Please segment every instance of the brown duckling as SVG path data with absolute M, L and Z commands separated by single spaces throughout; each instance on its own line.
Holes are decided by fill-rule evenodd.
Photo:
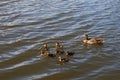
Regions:
M 69 62 L 69 58 L 63 58 L 60 56 L 58 57 L 59 61 L 59 62 L 64 63 L 65 62 Z
M 49 50 L 49 48 L 47 44 L 48 43 L 44 43 L 42 47 L 43 50 Z
M 86 34 L 82 36 L 84 38 L 83 42 L 87 44 L 102 44 L 104 42 L 102 38 L 94 37 L 96 38 L 89 38 L 87 34 Z
M 40 50 L 40 53 L 42 54 L 46 53 L 44 52 L 49 50 L 49 49 L 48 45 L 46 44 L 48 43 L 44 43 Z
M 47 55 L 47 56 L 52 57 L 56 57 L 56 55 L 51 53 L 50 53 L 48 54 Z
M 62 44 L 61 46 L 59 42 L 56 42 L 56 47 L 55 54 L 60 54 L 64 53 L 64 50 Z
M 66 54 L 66 56 L 72 56 L 76 53 L 69 51 L 67 51 Z
M 49 52 L 50 51 L 41 51 L 41 56 L 46 56 Z
M 51 51 L 46 51 L 42 54 L 41 55 L 41 56 L 45 56 L 52 57 L 56 57 L 56 55 L 51 53 L 49 52 Z

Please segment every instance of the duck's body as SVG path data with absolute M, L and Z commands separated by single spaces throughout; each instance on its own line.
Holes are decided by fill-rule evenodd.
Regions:
M 56 45 L 55 54 L 63 54 L 64 52 L 63 46 L 59 44 L 61 43 L 57 42 L 56 41 Z
M 68 51 L 67 51 L 66 54 L 68 56 L 72 56 L 76 53 Z
M 56 55 L 54 54 L 50 54 L 52 53 L 48 54 L 47 56 L 52 57 L 56 57 Z
M 47 45 L 45 42 L 40 50 L 40 52 L 42 56 L 55 57 L 57 55 L 53 54 L 50 53 L 48 45 Z
M 43 51 L 41 54 L 41 56 L 46 56 L 51 52 L 47 51 Z
M 57 55 L 50 53 L 50 51 L 46 51 L 42 54 L 41 55 L 41 56 L 52 57 L 57 57 L 55 56 Z
M 83 42 L 87 44 L 102 44 L 104 42 L 102 38 L 97 38 L 99 37 L 93 38 L 88 38 L 88 35 L 83 35 L 82 37 L 84 38 Z
M 69 60 L 69 58 L 62 58 L 61 56 L 57 57 L 59 58 L 59 62 L 64 63 L 64 62 L 68 62 Z

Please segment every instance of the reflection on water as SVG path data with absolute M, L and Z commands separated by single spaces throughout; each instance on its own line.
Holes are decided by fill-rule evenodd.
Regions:
M 1 0 L 0 3 L 0 79 L 5 80 L 57 80 L 55 79 L 64 80 L 119 80 L 120 70 L 119 66 L 120 66 L 119 52 L 120 48 L 119 49 L 120 40 L 119 35 L 120 37 L 120 29 L 119 24 L 120 18 L 120 9 L 119 0 L 113 1 L 115 0 L 91 0 L 93 1 L 85 0 Z M 43 43 L 45 42 L 49 43 L 52 51 L 54 50 L 55 42 L 59 41 L 62 43 L 66 50 L 70 50 L 75 52 L 76 54 L 70 58 L 69 62 L 62 65 L 58 64 L 58 58 L 44 58 L 40 56 L 39 50 Z M 92 37 L 101 37 L 105 39 L 105 43 L 102 45 L 85 45 L 80 41 L 83 40 L 79 37 L 85 33 L 88 34 Z

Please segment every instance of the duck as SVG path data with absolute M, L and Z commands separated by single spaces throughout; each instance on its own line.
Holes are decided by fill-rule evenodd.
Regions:
M 48 53 L 47 56 L 50 57 L 56 57 L 56 54 Z
M 75 53 L 71 51 L 67 51 L 66 54 L 66 56 L 73 56 Z
M 49 53 L 49 51 L 41 51 L 41 56 L 47 56 Z
M 42 54 L 40 55 L 43 56 L 52 57 L 56 57 L 56 55 L 51 53 L 49 52 L 51 51 L 46 51 Z
M 60 60 L 58 61 L 62 63 L 69 62 L 69 58 L 63 58 L 60 56 L 57 58 Z
M 104 40 L 101 38 L 97 37 L 93 38 L 89 38 L 87 34 L 84 34 L 84 35 L 80 37 L 84 38 L 83 42 L 87 44 L 103 44 Z
M 48 43 L 44 43 L 42 49 L 45 50 L 49 50 L 49 48 L 47 44 Z
M 49 47 L 48 47 L 47 43 L 44 43 L 40 50 L 41 55 L 42 54 L 45 54 L 46 51 L 49 51 Z
M 56 57 L 56 55 L 54 54 L 48 54 L 49 57 Z
M 59 42 L 56 42 L 55 45 L 56 45 L 55 54 L 63 54 L 64 53 L 64 49 L 62 45 L 61 46 Z

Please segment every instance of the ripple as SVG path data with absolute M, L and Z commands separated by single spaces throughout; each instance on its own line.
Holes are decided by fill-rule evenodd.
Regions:
M 59 72 L 53 72 L 51 73 L 46 73 L 39 75 L 34 75 L 31 77 L 27 79 L 41 79 L 47 76 L 50 76 L 55 74 Z

